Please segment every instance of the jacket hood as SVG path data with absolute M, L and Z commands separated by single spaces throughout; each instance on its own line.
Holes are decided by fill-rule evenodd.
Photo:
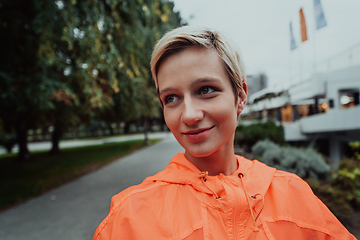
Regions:
M 162 171 L 153 176 L 146 178 L 143 182 L 156 181 L 160 181 L 166 183 L 186 185 L 190 185 L 197 191 L 204 193 L 221 197 L 225 194 L 224 190 L 220 181 L 224 181 L 236 186 L 241 186 L 240 174 L 243 178 L 243 184 L 249 196 L 254 196 L 257 194 L 265 195 L 270 185 L 275 174 L 276 169 L 270 167 L 256 160 L 249 160 L 240 156 L 235 155 L 238 162 L 238 168 L 231 176 L 226 176 L 222 174 L 214 176 L 205 176 L 205 180 L 206 184 L 204 184 L 202 177 L 202 172 L 185 157 L 184 153 L 180 152 L 172 159 L 167 167 Z

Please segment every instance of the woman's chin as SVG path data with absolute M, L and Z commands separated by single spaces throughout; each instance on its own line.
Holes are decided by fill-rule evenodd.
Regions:
M 188 157 L 199 158 L 205 158 L 210 156 L 215 152 L 213 151 L 185 151 L 185 155 L 186 157 L 190 156 Z

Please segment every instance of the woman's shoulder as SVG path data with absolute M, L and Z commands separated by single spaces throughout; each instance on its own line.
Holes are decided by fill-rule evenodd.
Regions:
M 276 169 L 274 176 L 274 181 L 278 181 L 279 183 L 286 184 L 298 184 L 302 186 L 308 186 L 307 182 L 294 173 L 289 172 L 281 170 Z
M 276 183 L 285 185 L 291 183 L 298 183 L 303 185 L 303 184 L 307 185 L 307 183 L 301 178 L 297 175 L 293 173 L 277 169 L 273 167 L 269 166 L 262 162 L 258 160 L 254 159 L 255 160 L 250 160 L 240 156 L 236 156 L 240 160 L 240 164 L 246 169 L 245 172 L 252 172 L 252 175 L 256 176 L 257 175 L 253 173 L 257 173 L 261 175 L 270 175 L 272 183 Z
M 111 200 L 110 210 L 107 216 L 97 228 L 93 239 L 100 239 L 100 234 L 102 239 L 111 239 L 116 236 L 122 239 L 127 239 L 123 238 L 132 232 L 128 229 L 134 229 L 133 223 L 140 223 L 135 225 L 138 227 L 146 223 L 142 220 L 148 219 L 148 212 L 152 210 L 150 200 L 156 197 L 153 193 L 162 187 L 162 183 L 152 182 L 144 182 L 138 185 L 135 185 L 125 189 L 112 197 Z
M 201 208 L 195 205 L 199 204 L 189 189 L 179 184 L 168 183 L 161 181 L 145 181 L 138 185 L 130 187 L 112 197 L 110 211 L 108 215 L 99 226 L 95 232 L 94 239 L 133 239 L 133 235 L 140 236 L 139 239 L 168 239 L 172 232 L 178 232 L 178 226 L 171 223 L 179 219 L 186 219 L 192 223 L 180 225 L 186 228 L 198 225 L 201 218 Z M 163 238 L 149 237 L 152 236 L 157 236 L 160 234 Z M 189 209 L 193 209 L 189 217 Z
M 139 198 L 143 198 L 145 199 L 149 197 L 149 195 L 150 195 L 154 196 L 154 192 L 159 191 L 167 184 L 160 182 L 153 181 L 153 182 L 146 181 L 148 182 L 143 182 L 137 185 L 132 186 L 125 189 L 112 197 L 111 202 L 111 210 L 118 207 L 125 202 L 130 201 L 132 201 Z
M 289 194 L 299 192 L 311 194 L 312 197 L 313 195 L 312 190 L 306 181 L 301 178 L 297 175 L 296 174 L 280 170 L 276 170 L 274 176 L 272 183 L 272 185 L 278 185 L 278 187 L 289 190 Z

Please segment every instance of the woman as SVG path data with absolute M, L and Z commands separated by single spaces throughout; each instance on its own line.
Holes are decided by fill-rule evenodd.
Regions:
M 178 153 L 166 168 L 154 176 L 147 178 L 140 185 L 131 187 L 113 197 L 109 214 L 95 232 L 94 239 L 253 239 L 355 239 L 338 221 L 320 200 L 312 192 L 308 185 L 296 175 L 276 170 L 256 161 L 251 161 L 234 154 L 233 142 L 238 116 L 246 105 L 247 89 L 244 72 L 239 54 L 228 40 L 221 34 L 205 28 L 181 27 L 166 34 L 155 46 L 151 62 L 151 69 L 163 111 L 166 123 L 179 143 L 184 147 L 185 153 Z

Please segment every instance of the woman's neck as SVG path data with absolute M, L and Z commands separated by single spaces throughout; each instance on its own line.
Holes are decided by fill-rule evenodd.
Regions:
M 238 164 L 236 158 L 234 154 L 234 148 L 232 143 L 231 145 L 227 146 L 226 145 L 221 148 L 215 152 L 208 156 L 202 157 L 196 157 L 185 151 L 185 157 L 192 163 L 201 171 L 208 171 L 209 176 L 214 176 L 222 173 L 225 175 L 230 175 L 234 173 L 238 168 Z

